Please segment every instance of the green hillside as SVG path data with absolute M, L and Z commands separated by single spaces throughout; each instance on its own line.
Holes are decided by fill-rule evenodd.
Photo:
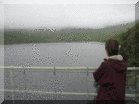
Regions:
M 127 23 L 129 24 L 124 24 L 112 26 L 110 26 L 103 28 L 98 29 L 82 28 L 76 28 L 72 27 L 72 28 L 67 27 L 60 30 L 51 30 L 46 28 L 42 29 L 33 29 L 35 30 L 27 29 L 21 29 L 23 30 L 17 29 L 4 29 L 4 44 L 15 44 L 32 43 L 41 43 L 58 42 L 72 42 L 89 41 L 93 41 L 104 42 L 108 39 L 114 37 L 112 36 L 117 36 L 121 34 L 122 34 L 123 30 L 125 33 L 127 30 L 127 28 L 131 28 L 133 25 L 133 23 Z
M 112 39 L 116 39 L 120 42 L 121 46 L 121 49 L 119 53 L 120 54 L 124 57 L 125 61 L 129 62 L 128 63 L 128 67 L 132 67 L 134 66 L 139 67 L 139 61 L 137 57 L 134 56 L 138 55 L 138 52 L 134 50 L 136 49 L 136 50 L 138 49 L 138 45 L 139 45 L 137 42 L 137 38 L 135 38 L 135 36 L 137 37 L 139 32 L 139 23 L 136 24 L 136 25 L 131 28 L 129 28 L 127 32 L 123 32 L 122 34 L 112 37 Z

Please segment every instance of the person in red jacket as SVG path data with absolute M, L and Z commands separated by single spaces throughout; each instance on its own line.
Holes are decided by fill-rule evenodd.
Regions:
M 125 61 L 122 56 L 118 54 L 119 48 L 119 41 L 110 39 L 106 41 L 105 46 L 106 53 L 108 56 L 108 58 L 104 60 L 98 68 L 92 73 L 95 80 L 97 84 L 101 85 L 100 86 L 98 90 L 97 97 L 96 96 L 96 101 L 100 103 L 97 104 L 101 104 L 105 102 L 105 101 L 110 102 L 113 104 L 117 104 L 116 101 L 123 101 L 123 103 L 121 104 L 125 103 L 125 95 L 126 77 L 127 68 L 128 64 Z

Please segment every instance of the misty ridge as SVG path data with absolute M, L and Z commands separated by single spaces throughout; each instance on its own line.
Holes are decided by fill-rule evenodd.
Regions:
M 46 27 L 36 28 L 10 28 L 5 26 L 4 29 L 4 44 L 13 44 L 30 43 L 38 43 L 61 42 L 71 42 L 88 41 L 93 41 L 104 42 L 109 38 L 120 35 L 124 32 L 128 31 L 127 30 L 135 25 L 135 22 L 129 22 L 131 23 L 127 23 L 118 25 L 108 26 L 103 28 L 93 29 L 85 27 L 85 28 L 70 27 L 66 27 L 59 29 L 54 29 Z
M 103 28 L 98 28 L 96 29 L 84 27 L 85 28 L 81 27 L 83 28 L 73 27 L 64 27 L 60 29 L 56 29 L 55 27 L 55 29 L 46 27 L 30 28 L 14 28 L 6 26 L 4 28 L 4 32 L 6 32 L 10 31 L 10 32 L 14 31 L 23 32 L 28 32 L 26 33 L 30 32 L 34 32 L 35 33 L 40 31 L 46 33 L 54 33 L 61 32 L 65 33 L 78 32 L 82 32 L 84 33 L 89 32 L 96 33 L 102 31 L 102 32 L 107 31 L 107 32 L 110 31 L 114 31 L 119 30 L 121 29 L 122 31 L 128 29 L 126 28 L 130 28 L 134 26 L 135 24 L 135 22 L 132 22 L 128 23 L 118 25 L 108 26 L 107 26 Z

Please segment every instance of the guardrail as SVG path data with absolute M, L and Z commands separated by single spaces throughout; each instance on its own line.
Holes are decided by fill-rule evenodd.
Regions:
M 13 70 L 15 70 L 24 69 L 24 73 L 25 75 L 25 70 L 28 69 L 39 71 L 39 70 L 43 71 L 41 70 L 54 70 L 54 75 L 56 75 L 56 70 L 62 70 L 60 71 L 64 70 L 65 71 L 69 69 L 70 70 L 86 70 L 87 76 L 88 74 L 88 72 L 94 72 L 91 70 L 94 70 L 98 68 L 99 67 L 19 67 L 9 66 L 11 67 L 5 66 L 7 67 L 0 67 L 1 68 L 11 69 L 11 76 L 12 76 L 11 78 L 12 90 L 3 90 L 6 91 L 11 91 L 12 93 L 12 100 L 14 100 L 14 92 L 18 92 L 29 93 L 33 93 L 37 92 L 35 93 L 47 94 L 62 95 L 82 95 L 80 96 L 84 95 L 87 96 L 85 95 L 89 96 L 90 95 L 97 96 L 97 93 L 88 93 L 88 89 L 87 88 L 87 93 L 82 93 L 66 92 L 49 92 L 39 91 L 23 90 L 14 90 L 13 74 Z M 134 71 L 138 70 L 139 72 L 139 67 L 128 67 L 127 70 L 136 70 Z M 125 94 L 126 97 L 135 97 L 135 94 Z

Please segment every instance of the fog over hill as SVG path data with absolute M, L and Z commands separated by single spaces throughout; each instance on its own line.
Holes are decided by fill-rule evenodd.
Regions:
M 82 28 L 74 27 L 70 27 L 66 26 L 68 27 L 58 28 L 53 28 L 55 29 L 46 27 L 34 28 L 14 28 L 6 26 L 4 27 L 4 31 L 18 30 L 23 31 L 30 32 L 30 30 L 34 31 L 33 30 L 39 31 L 39 30 L 47 32 L 51 32 L 49 31 L 54 32 L 58 32 L 59 31 L 64 32 L 68 32 L 73 31 L 74 33 L 74 31 L 78 32 L 82 32 L 95 31 L 105 31 L 103 30 L 108 31 L 112 30 L 111 31 L 115 30 L 116 32 L 116 29 L 125 29 L 133 27 L 135 25 L 135 21 L 132 21 L 132 22 L 120 24 L 118 25 L 111 25 L 113 26 L 110 25 L 103 28 L 96 28 L 98 29 L 94 28 L 95 29 L 87 27 Z

